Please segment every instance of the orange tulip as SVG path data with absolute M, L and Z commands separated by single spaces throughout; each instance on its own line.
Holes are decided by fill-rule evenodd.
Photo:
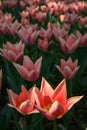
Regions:
M 28 56 L 24 56 L 23 65 L 23 66 L 20 65 L 16 63 L 13 63 L 20 75 L 26 80 L 30 81 L 34 81 L 38 79 L 40 74 L 42 59 L 42 57 L 39 58 L 35 63 L 34 65 L 33 63 L 29 57 Z
M 77 68 L 78 62 L 78 60 L 75 60 L 73 63 L 71 57 L 66 61 L 63 59 L 61 59 L 61 67 L 58 65 L 56 65 L 56 67 L 61 73 L 64 77 L 66 79 L 70 79 L 74 77 L 77 72 L 79 68 L 79 65 Z
M 12 43 L 8 42 L 7 43 L 3 45 L 3 49 L 0 49 L 0 55 L 9 61 L 14 62 L 18 62 L 22 60 L 23 58 L 24 53 L 23 55 L 24 51 L 23 53 L 24 49 L 24 46 L 25 48 L 24 44 L 22 44 L 21 40 L 20 42 L 15 44 L 10 44 Z
M 44 116 L 48 119 L 50 120 L 54 120 L 55 118 L 59 118 L 66 114 L 76 102 L 77 102 L 84 96 L 78 96 L 72 97 L 68 99 L 67 100 L 66 84 L 65 80 L 64 80 L 57 86 L 55 90 L 53 90 L 53 89 L 49 83 L 43 78 L 42 80 L 40 92 L 36 87 L 33 89 L 36 103 L 35 108 L 37 108 L 38 111 Z
M 11 102 L 7 105 L 15 109 L 19 112 L 24 115 L 34 113 L 38 112 L 37 111 L 34 107 L 34 103 L 35 99 L 34 101 L 33 90 L 32 92 L 33 88 L 31 88 L 28 92 L 26 89 L 22 84 L 21 91 L 22 91 L 19 95 L 14 93 L 12 90 L 8 89 L 7 90 L 8 96 L 10 101 Z

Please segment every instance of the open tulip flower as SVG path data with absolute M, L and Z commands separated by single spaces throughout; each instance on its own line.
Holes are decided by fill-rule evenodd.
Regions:
M 23 58 L 24 53 L 23 55 L 24 51 L 24 46 L 25 48 L 24 44 L 22 44 L 21 40 L 19 43 L 13 44 L 9 42 L 8 42 L 5 44 L 4 44 L 2 49 L 0 49 L 0 55 L 6 59 L 11 62 L 20 62 Z
M 30 90 L 26 91 L 28 90 L 22 85 L 21 90 L 22 91 L 19 95 L 14 93 L 11 89 L 7 89 L 7 91 L 10 103 L 8 105 L 13 108 L 17 110 L 19 112 L 24 115 L 34 113 L 38 112 L 37 111 L 34 107 L 34 103 L 35 99 L 34 101 L 33 90 L 32 92 L 33 88 L 33 86 Z
M 44 116 L 48 119 L 50 120 L 54 120 L 56 118 L 60 118 L 69 111 L 74 104 L 80 100 L 83 96 L 78 96 L 72 97 L 68 99 L 67 98 L 66 83 L 64 79 L 58 86 L 57 86 L 55 90 L 53 90 L 53 89 L 49 83 L 43 78 L 42 80 L 40 92 L 36 87 L 33 89 L 36 102 L 35 109 L 36 107 L 38 111 Z
M 59 36 L 59 40 L 61 48 L 63 51 L 63 52 L 68 53 L 66 54 L 72 53 L 76 50 L 79 45 L 80 39 L 75 37 L 72 33 L 69 37 L 65 38 L 63 38 Z
M 23 66 L 20 65 L 16 63 L 13 63 L 20 75 L 26 80 L 30 81 L 34 81 L 38 79 L 40 74 L 42 59 L 42 57 L 39 58 L 35 63 L 34 65 L 33 63 L 29 57 L 28 56 L 24 56 L 23 62 Z
M 68 60 L 66 61 L 63 59 L 61 59 L 61 67 L 58 65 L 56 65 L 56 67 L 61 73 L 64 77 L 66 79 L 70 79 L 74 77 L 77 72 L 79 68 L 79 65 L 77 68 L 78 62 L 78 60 L 76 60 L 73 62 L 71 58 L 72 57 L 68 58 Z

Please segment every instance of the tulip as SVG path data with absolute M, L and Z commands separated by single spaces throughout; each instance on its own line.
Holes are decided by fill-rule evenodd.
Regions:
M 84 1 L 79 1 L 79 2 L 71 4 L 70 5 L 70 10 L 76 12 L 74 13 L 79 13 L 84 11 L 86 8 L 86 2 Z
M 49 8 L 49 14 L 53 14 L 56 6 L 57 6 L 57 3 L 54 1 L 50 1 L 47 3 L 47 7 Z
M 9 22 L 6 27 L 7 29 L 8 34 L 13 35 L 15 35 L 17 31 L 21 25 L 16 19 L 13 23 Z
M 56 41 L 59 42 L 59 36 L 63 38 L 65 38 L 67 34 L 67 31 L 63 28 L 61 29 L 58 24 L 51 24 L 50 27 L 51 25 L 53 35 Z
M 35 109 L 36 107 L 38 111 L 45 117 L 50 120 L 55 120 L 56 118 L 60 118 L 68 112 L 76 102 L 77 102 L 84 96 L 75 96 L 68 99 L 67 98 L 66 83 L 64 79 L 58 86 L 57 86 L 55 90 L 53 90 L 53 89 L 49 83 L 43 78 L 42 81 L 41 85 L 41 89 L 40 90 L 37 88 L 36 87 L 33 89 L 36 103 L 35 105 Z
M 71 13 L 67 13 L 63 15 L 60 15 L 60 21 L 62 22 L 66 22 L 71 25 L 75 24 L 80 18 L 81 17 L 74 13 L 69 14 Z
M 31 26 L 28 28 L 22 26 L 17 32 L 17 33 L 20 38 L 26 45 L 30 45 L 34 44 L 35 40 L 36 41 L 38 34 L 38 33 L 35 29 L 34 31 L 34 26 Z
M 76 50 L 79 45 L 80 39 L 75 37 L 72 33 L 69 37 L 65 38 L 65 39 L 59 36 L 59 40 L 61 48 L 65 53 L 72 53 Z
M 3 22 L 11 22 L 15 19 L 14 18 L 11 13 L 5 13 L 2 18 Z
M 83 47 L 86 46 L 87 46 L 87 34 L 86 32 L 83 36 L 78 30 L 76 33 L 77 38 L 81 39 L 80 40 L 79 46 Z
M 63 13 L 64 6 L 65 6 L 64 2 L 58 2 L 55 7 L 54 13 L 57 17 L 58 16 Z
M 46 38 L 42 40 L 40 38 L 38 41 L 38 45 L 39 49 L 43 51 L 47 51 L 50 44 L 49 43 L 48 39 Z
M 52 30 L 49 26 L 47 30 L 46 30 L 43 28 L 42 27 L 39 33 L 39 36 L 44 39 L 44 38 L 48 38 L 46 39 L 50 40 L 52 36 Z
M 47 14 L 44 12 L 38 11 L 40 12 L 37 12 L 35 17 L 33 18 L 39 21 L 40 22 L 44 22 L 46 20 Z
M 11 8 L 15 8 L 17 6 L 18 2 L 18 0 L 7 0 L 9 1 L 5 0 L 3 2 L 2 0 L 2 5 L 5 9 L 5 7 Z
M 15 109 L 20 113 L 24 115 L 35 113 L 38 111 L 35 109 L 34 108 L 34 102 L 35 102 L 33 93 L 32 89 L 33 91 L 33 87 L 29 90 L 26 89 L 25 86 L 22 85 L 21 88 L 21 93 L 19 94 L 14 93 L 11 89 L 7 89 L 7 91 L 10 103 L 9 102 L 8 106 L 14 108 Z
M 20 65 L 16 63 L 13 63 L 20 75 L 26 80 L 30 81 L 34 81 L 38 79 L 40 74 L 42 59 L 42 57 L 39 58 L 35 63 L 34 65 L 32 61 L 28 56 L 24 56 L 23 63 L 23 65 Z
M 6 59 L 11 62 L 18 62 L 22 60 L 23 58 L 24 53 L 23 55 L 24 51 L 23 53 L 24 49 L 24 43 L 23 45 L 21 41 L 18 43 L 12 44 L 9 42 L 7 42 L 7 43 L 3 45 L 3 49 L 0 49 L 1 53 L 0 51 L 0 55 Z
M 72 79 L 74 77 L 78 70 L 80 66 L 76 66 L 78 65 L 78 60 L 76 60 L 73 62 L 71 58 L 72 57 L 68 58 L 68 60 L 66 61 L 63 59 L 61 59 L 61 66 L 57 65 L 56 66 L 56 67 L 61 73 L 65 79 Z
M 79 21 L 79 25 L 82 27 L 86 25 L 87 23 L 87 17 L 82 18 L 82 16 Z

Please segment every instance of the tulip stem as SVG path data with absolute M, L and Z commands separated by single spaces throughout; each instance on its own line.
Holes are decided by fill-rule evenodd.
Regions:
M 23 130 L 27 130 L 27 118 L 25 114 L 24 118 L 23 129 Z
M 57 127 L 57 123 L 55 119 L 53 122 L 53 130 L 58 130 Z
M 72 95 L 72 79 L 66 81 L 67 85 L 67 96 L 69 99 Z

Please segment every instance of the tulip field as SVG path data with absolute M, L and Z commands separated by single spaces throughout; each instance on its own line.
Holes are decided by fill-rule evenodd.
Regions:
M 1 0 L 0 3 L 0 130 L 87 130 L 87 1 L 85 0 Z

